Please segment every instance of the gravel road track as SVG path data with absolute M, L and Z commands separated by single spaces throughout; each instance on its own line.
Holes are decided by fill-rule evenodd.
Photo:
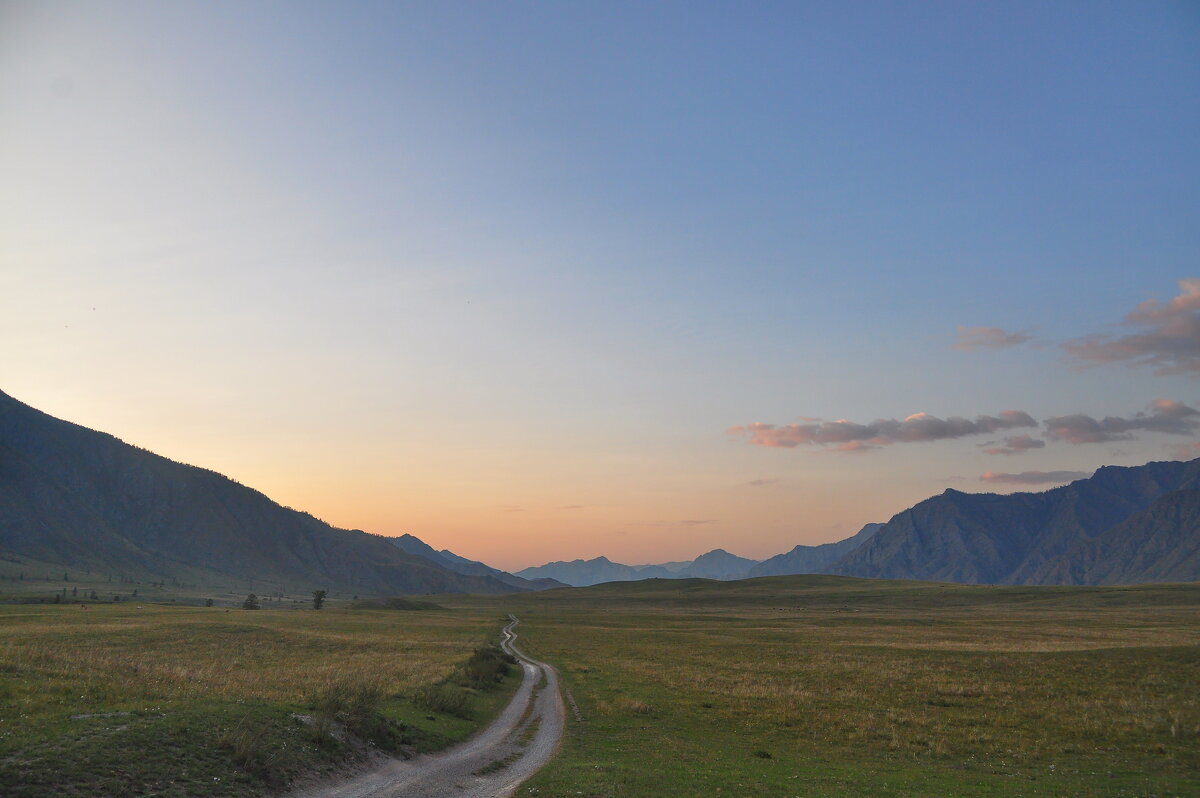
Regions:
M 498 718 L 483 731 L 462 743 L 435 754 L 419 756 L 409 760 L 389 760 L 382 765 L 343 782 L 310 787 L 290 794 L 290 798 L 499 798 L 513 795 L 518 787 L 551 759 L 561 742 L 566 719 L 556 671 L 550 666 L 525 656 L 515 647 L 517 617 L 510 615 L 510 623 L 504 628 L 501 646 L 518 659 L 524 670 L 523 679 L 513 698 Z

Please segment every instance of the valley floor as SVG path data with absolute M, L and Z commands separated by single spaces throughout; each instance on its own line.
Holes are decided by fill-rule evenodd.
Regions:
M 528 652 L 559 666 L 573 707 L 564 751 L 526 786 L 540 796 L 845 796 L 849 795 L 1168 796 L 1200 793 L 1200 584 L 1118 588 L 994 588 L 812 577 L 783 577 L 728 583 L 698 581 L 627 583 L 504 598 L 504 603 L 521 616 Z

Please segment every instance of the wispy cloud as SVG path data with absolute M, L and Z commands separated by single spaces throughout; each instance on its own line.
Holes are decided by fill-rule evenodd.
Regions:
M 1019 345 L 1031 340 L 1031 336 L 1024 332 L 1008 332 L 998 327 L 967 327 L 959 326 L 957 330 L 957 339 L 952 348 L 964 351 L 974 351 L 980 349 L 991 349 L 1006 348 Z
M 564 505 L 559 507 L 556 509 L 563 510 L 579 510 L 584 509 L 584 505 Z
M 687 527 L 691 527 L 710 524 L 713 523 L 713 519 L 695 520 L 692 519 L 688 520 L 683 520 L 679 522 L 679 525 Z
M 1133 431 L 1147 431 L 1178 435 L 1193 435 L 1200 427 L 1200 412 L 1178 401 L 1163 399 L 1157 399 L 1149 406 L 1149 410 L 1127 418 L 1115 417 L 1094 418 L 1084 414 L 1075 414 L 1049 418 L 1044 421 L 1047 437 L 1073 444 L 1098 443 L 1131 439 Z
M 834 448 L 839 451 L 857 452 L 900 443 L 924 442 L 958 438 L 1024 427 L 1037 427 L 1037 422 L 1025 411 L 1005 410 L 994 416 L 981 415 L 971 419 L 956 416 L 942 419 L 924 412 L 914 414 L 903 419 L 879 419 L 866 424 L 843 420 L 829 422 L 815 421 L 799 424 L 776 425 L 758 422 L 728 428 L 727 433 L 746 438 L 749 443 L 759 446 L 789 448 L 803 445 Z
M 1149 300 L 1141 303 L 1125 317 L 1124 323 L 1142 328 L 1141 332 L 1125 335 L 1094 334 L 1066 342 L 1063 346 L 1069 357 L 1082 365 L 1095 365 L 1115 363 L 1154 367 L 1154 373 L 1161 376 L 1183 374 L 1200 375 L 1200 277 L 1179 280 L 1180 293 L 1169 301 Z
M 1028 435 L 1008 436 L 998 443 L 994 441 L 979 445 L 987 455 L 1015 455 L 1022 454 L 1030 450 L 1044 448 L 1047 443 L 1043 440 L 1035 438 Z
M 765 487 L 778 484 L 779 480 L 772 478 L 767 479 L 756 479 L 743 483 L 744 485 L 752 487 Z
M 1006 473 L 989 471 L 980 476 L 980 481 L 989 483 L 1035 485 L 1065 483 L 1090 476 L 1089 472 L 1065 471 L 1025 471 L 1018 473 Z

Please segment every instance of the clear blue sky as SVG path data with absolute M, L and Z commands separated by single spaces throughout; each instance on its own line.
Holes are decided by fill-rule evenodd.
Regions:
M 1186 303 L 1153 319 L 1122 321 L 1141 301 L 1187 295 L 1177 282 L 1200 274 L 1200 7 L 1195 3 L 114 3 L 0 2 L 0 389 L 41 408 L 185 461 L 215 468 L 342 526 L 414 535 L 505 566 L 600 554 L 627 561 L 686 558 L 718 545 L 754 557 L 843 536 L 950 485 L 964 490 L 1037 489 L 1098 466 L 1177 457 L 1198 437 L 1185 410 L 1173 427 L 1153 399 L 1199 406 Z M 914 426 L 854 438 L 867 451 L 843 452 L 808 428 L 822 421 L 993 416 L 1007 409 L 1027 412 L 1038 425 L 944 435 Z M 1053 431 L 1047 418 L 1117 418 L 1086 443 L 1077 419 Z M 1039 473 L 1021 482 L 980 482 L 983 473 Z M 772 424 L 774 437 L 753 436 L 751 423 Z

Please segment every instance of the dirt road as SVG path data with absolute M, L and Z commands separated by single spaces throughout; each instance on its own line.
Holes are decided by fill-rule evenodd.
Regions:
M 504 629 L 502 647 L 518 659 L 524 670 L 523 681 L 511 701 L 497 720 L 471 739 L 437 754 L 420 756 L 409 760 L 390 760 L 383 765 L 339 784 L 309 788 L 292 794 L 292 798 L 500 798 L 512 795 L 520 784 L 548 762 L 560 744 L 564 728 L 565 714 L 556 672 L 552 667 L 525 656 L 515 646 L 517 618 L 510 615 L 511 622 Z

